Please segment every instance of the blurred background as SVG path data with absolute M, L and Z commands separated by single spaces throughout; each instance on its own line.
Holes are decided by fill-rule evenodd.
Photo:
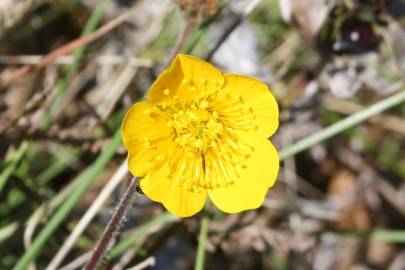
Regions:
M 280 128 L 272 140 L 278 149 L 282 149 L 381 100 L 405 88 L 405 0 L 177 0 L 0 0 L 0 269 L 81 269 L 110 218 L 130 179 L 125 166 L 126 151 L 121 144 L 119 130 L 124 113 L 132 103 L 142 98 L 150 85 L 175 55 L 180 52 L 194 55 L 212 62 L 224 71 L 251 75 L 269 84 L 280 105 Z M 210 217 L 206 247 L 206 269 L 342 269 L 359 270 L 378 269 L 405 270 L 405 104 L 401 104 L 363 123 L 283 161 L 277 183 L 270 191 L 262 207 L 257 210 L 228 215 L 211 208 L 205 210 Z M 166 213 L 160 205 L 139 194 L 112 247 L 102 261 L 101 269 L 194 269 L 201 215 L 181 220 Z

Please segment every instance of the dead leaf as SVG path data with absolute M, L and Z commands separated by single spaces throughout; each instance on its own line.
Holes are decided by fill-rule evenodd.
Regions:
M 279 0 L 279 5 L 281 14 L 283 18 L 286 22 L 292 22 L 298 29 L 301 34 L 306 38 L 310 40 L 317 36 L 322 26 L 326 19 L 329 12 L 329 8 L 324 0 Z

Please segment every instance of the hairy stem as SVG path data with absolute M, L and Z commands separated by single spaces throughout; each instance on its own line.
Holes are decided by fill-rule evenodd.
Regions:
M 122 223 L 126 213 L 132 204 L 135 198 L 136 190 L 138 181 L 136 177 L 131 179 L 130 183 L 113 216 L 102 235 L 98 242 L 90 259 L 84 268 L 84 270 L 91 270 L 96 269 L 97 265 L 101 260 L 115 234 L 120 227 Z

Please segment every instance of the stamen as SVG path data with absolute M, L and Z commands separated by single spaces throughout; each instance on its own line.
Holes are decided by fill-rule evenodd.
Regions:
M 242 97 L 233 95 L 223 89 L 219 80 L 208 80 L 204 78 L 198 80 L 198 84 L 189 79 L 185 78 L 181 82 L 180 88 L 184 93 L 191 92 L 196 95 L 196 99 L 181 102 L 169 89 L 164 89 L 162 93 L 170 98 L 168 102 L 163 102 L 156 106 L 162 113 L 167 121 L 168 128 L 172 129 L 173 143 L 170 157 L 158 156 L 154 159 L 155 163 L 161 163 L 165 159 L 169 164 L 171 177 L 176 184 L 194 192 L 232 185 L 235 179 L 240 176 L 240 172 L 246 165 L 246 161 L 251 155 L 254 149 L 241 141 L 235 131 L 254 130 L 257 126 L 255 122 L 255 116 L 252 108 L 245 103 Z M 147 147 L 154 147 L 154 142 L 148 140 Z M 149 116 L 154 113 L 148 112 Z

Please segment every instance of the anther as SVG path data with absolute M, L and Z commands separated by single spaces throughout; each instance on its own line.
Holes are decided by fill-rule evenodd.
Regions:
M 202 142 L 201 139 L 197 139 L 196 141 L 195 139 L 194 145 L 195 147 L 200 148 L 202 146 Z
M 186 78 L 183 78 L 183 80 L 181 82 L 182 85 L 188 85 L 190 82 L 190 80 Z
M 149 139 L 146 139 L 145 142 L 146 147 L 150 149 L 154 148 L 154 143 L 153 145 Z
M 205 100 L 203 100 L 200 104 L 200 108 L 202 109 L 206 109 L 208 106 L 208 102 Z
M 167 107 L 167 103 L 166 102 L 162 102 L 160 105 L 160 106 L 164 111 Z

